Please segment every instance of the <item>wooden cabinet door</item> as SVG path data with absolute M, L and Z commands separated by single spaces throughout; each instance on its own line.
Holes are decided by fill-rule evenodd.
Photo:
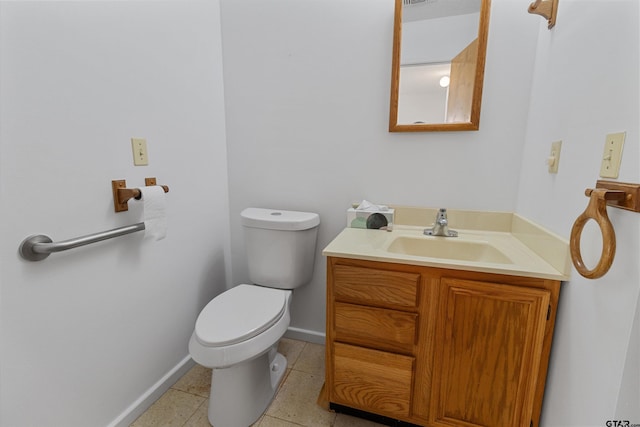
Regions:
M 430 417 L 434 426 L 530 427 L 550 299 L 549 290 L 457 279 L 442 278 L 436 343 L 434 358 L 434 370 Z
M 478 54 L 478 40 L 477 38 L 451 60 L 450 83 L 447 104 L 446 123 L 453 123 L 468 122 L 472 121 L 472 117 L 474 97 L 474 89 L 476 78 L 476 73 Z M 478 112 L 480 107 L 476 106 Z

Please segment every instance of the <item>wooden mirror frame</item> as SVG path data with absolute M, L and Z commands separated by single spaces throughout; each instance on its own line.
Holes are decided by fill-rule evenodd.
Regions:
M 403 0 L 395 0 L 394 30 L 390 105 L 389 132 L 414 132 L 437 131 L 465 131 L 478 130 L 479 126 L 486 54 L 486 50 L 489 28 L 490 0 L 482 0 L 478 31 L 478 51 L 471 105 L 470 122 L 410 124 L 397 124 L 399 95 L 402 23 L 402 14 Z

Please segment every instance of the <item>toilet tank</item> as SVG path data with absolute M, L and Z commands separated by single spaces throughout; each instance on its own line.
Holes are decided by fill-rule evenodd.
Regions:
M 250 280 L 254 284 L 283 289 L 293 289 L 309 282 L 313 273 L 319 215 L 315 213 L 257 208 L 246 208 L 241 213 L 241 222 L 243 226 Z

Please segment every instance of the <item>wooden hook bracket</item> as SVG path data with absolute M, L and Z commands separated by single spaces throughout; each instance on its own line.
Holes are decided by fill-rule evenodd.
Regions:
M 640 212 L 640 184 L 627 183 L 611 181 L 599 180 L 596 183 L 596 189 L 607 189 L 606 205 L 635 212 Z M 589 196 L 593 190 L 591 189 L 585 190 L 585 195 Z
M 132 198 L 139 200 L 143 196 L 139 188 L 126 188 L 126 180 L 112 180 L 112 188 L 115 212 L 129 211 L 127 202 Z M 155 176 L 151 178 L 145 178 L 145 186 L 153 186 L 157 185 Z M 161 185 L 165 193 L 169 192 L 169 187 L 165 185 Z
M 530 4 L 528 10 L 529 13 L 539 15 L 547 19 L 548 23 L 548 29 L 552 29 L 555 25 L 558 6 L 558 0 L 536 0 L 535 2 Z

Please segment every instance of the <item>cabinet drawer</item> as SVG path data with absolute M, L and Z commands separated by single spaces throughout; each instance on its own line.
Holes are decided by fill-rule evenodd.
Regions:
M 334 296 L 338 300 L 389 307 L 408 308 L 417 308 L 418 294 L 418 287 L 420 279 L 420 274 L 340 265 L 335 265 L 333 269 L 334 289 Z
M 406 417 L 410 415 L 411 397 L 411 390 L 413 382 L 413 373 L 414 358 L 406 356 L 352 346 L 334 342 L 333 387 L 330 393 L 330 400 L 335 403 L 392 417 Z
M 352 343 L 385 350 L 402 351 L 406 353 L 412 353 L 417 339 L 416 327 L 418 314 L 387 309 L 335 302 L 335 339 L 339 341 L 347 341 Z

